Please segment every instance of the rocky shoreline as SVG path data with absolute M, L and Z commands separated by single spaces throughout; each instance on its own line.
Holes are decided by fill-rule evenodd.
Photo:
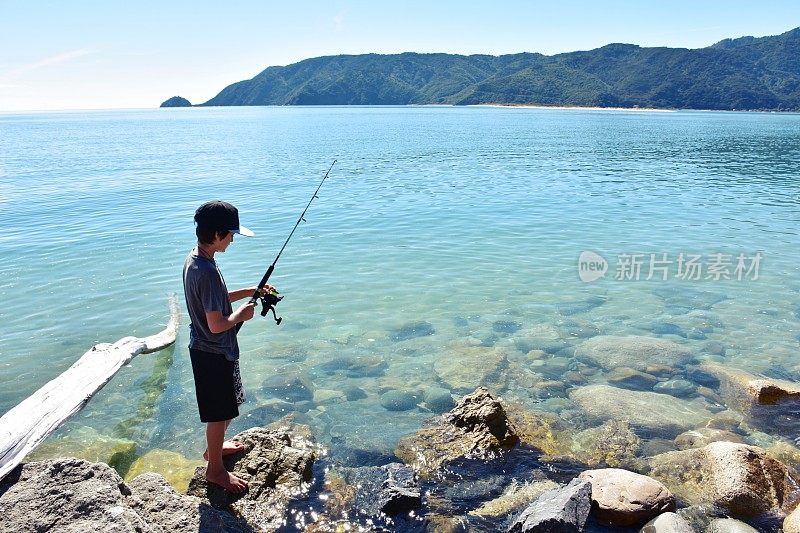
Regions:
M 506 404 L 481 387 L 461 398 L 453 409 L 433 418 L 414 434 L 401 439 L 394 453 L 399 461 L 379 466 L 345 467 L 326 461 L 326 450 L 314 443 L 310 429 L 285 420 L 241 432 L 237 437 L 246 445 L 241 453 L 225 458 L 229 469 L 249 480 L 250 489 L 238 497 L 205 482 L 203 466 L 196 469 L 185 494 L 177 492 L 160 474 L 142 473 L 126 482 L 109 465 L 71 458 L 31 462 L 19 466 L 0 483 L 0 532 L 49 531 L 197 531 L 220 532 L 284 531 L 514 531 L 643 531 L 648 533 L 705 531 L 724 532 L 769 531 L 800 532 L 800 477 L 792 467 L 761 448 L 726 439 L 726 432 L 701 431 L 679 437 L 684 449 L 635 458 L 629 451 L 635 436 L 625 423 L 608 423 L 584 439 L 592 445 L 582 456 L 572 457 L 574 477 L 550 479 L 546 460 L 565 460 L 546 417 Z M 507 472 L 533 458 L 537 461 L 522 480 L 517 470 L 511 483 Z M 487 465 L 501 467 L 488 474 Z M 472 508 L 464 513 L 467 500 Z

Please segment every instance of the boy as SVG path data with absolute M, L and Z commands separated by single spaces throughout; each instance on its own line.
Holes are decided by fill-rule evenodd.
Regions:
M 204 457 L 208 462 L 205 479 L 236 494 L 247 489 L 248 482 L 226 471 L 221 457 L 242 450 L 242 444 L 235 441 L 225 441 L 224 436 L 230 421 L 238 415 L 238 406 L 245 401 L 238 364 L 239 354 L 236 324 L 253 318 L 255 305 L 248 302 L 233 311 L 231 303 L 252 296 L 256 287 L 241 289 L 229 292 L 214 259 L 215 252 L 224 253 L 233 240 L 234 234 L 253 236 L 253 232 L 239 224 L 238 210 L 228 202 L 212 201 L 200 206 L 195 213 L 197 245 L 187 256 L 183 270 L 184 292 L 191 322 L 189 348 L 201 421 L 206 423 L 207 448 Z M 271 290 L 272 286 L 265 286 L 264 292 Z

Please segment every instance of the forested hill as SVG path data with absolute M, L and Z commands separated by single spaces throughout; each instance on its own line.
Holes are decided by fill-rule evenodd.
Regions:
M 395 55 L 345 55 L 313 58 L 290 65 L 270 67 L 251 79 L 232 84 L 202 106 L 256 105 L 335 105 L 482 104 L 486 103 L 706 109 L 800 110 L 800 27 L 777 36 L 728 39 L 702 49 L 645 48 L 629 44 L 612 44 L 593 50 L 546 56 L 534 53 L 523 53 L 500 56 L 402 53 Z

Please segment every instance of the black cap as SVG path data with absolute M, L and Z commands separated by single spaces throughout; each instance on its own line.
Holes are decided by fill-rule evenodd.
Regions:
M 252 231 L 245 227 L 240 225 L 237 208 L 227 202 L 216 200 L 205 203 L 196 210 L 194 217 L 194 221 L 198 226 L 209 229 L 219 231 L 227 231 L 249 237 L 255 235 Z

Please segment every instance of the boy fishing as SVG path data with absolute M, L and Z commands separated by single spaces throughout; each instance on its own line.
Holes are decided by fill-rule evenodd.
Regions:
M 194 221 L 196 225 L 197 245 L 187 256 L 183 270 L 183 279 L 186 302 L 191 322 L 189 347 L 200 419 L 207 424 L 206 431 L 207 447 L 204 457 L 207 461 L 206 479 L 234 493 L 240 493 L 248 487 L 247 482 L 226 470 L 221 457 L 240 451 L 244 445 L 236 441 L 226 441 L 224 437 L 231 420 L 239 415 L 238 406 L 246 401 L 239 370 L 239 352 L 236 324 L 252 319 L 256 303 L 246 303 L 233 310 L 232 303 L 252 296 L 257 291 L 255 287 L 229 291 L 214 258 L 216 253 L 224 253 L 233 241 L 234 235 L 254 236 L 253 232 L 239 224 L 238 210 L 231 204 L 221 201 L 210 201 L 200 206 L 195 212 Z M 262 294 L 274 289 L 265 284 Z

